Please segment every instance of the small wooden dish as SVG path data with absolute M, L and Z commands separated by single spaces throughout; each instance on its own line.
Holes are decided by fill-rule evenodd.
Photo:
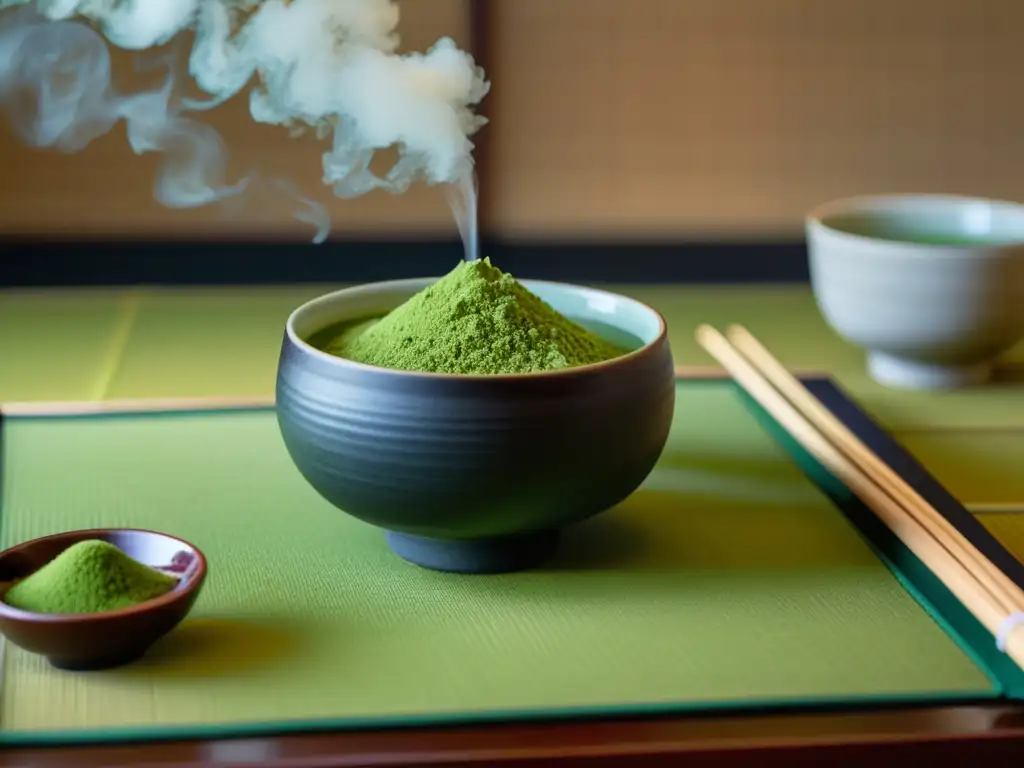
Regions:
M 125 665 L 142 657 L 155 642 L 175 628 L 188 614 L 200 592 L 207 573 L 206 559 L 200 550 L 188 542 L 166 534 L 139 529 L 94 529 L 61 533 L 29 541 L 0 552 L 0 632 L 12 643 L 30 652 L 45 656 L 55 668 L 75 671 L 98 670 Z M 167 594 L 126 609 L 90 614 L 39 614 L 16 609 L 1 601 L 14 580 L 26 578 L 77 542 L 96 539 L 108 542 L 139 562 L 179 577 L 179 584 Z

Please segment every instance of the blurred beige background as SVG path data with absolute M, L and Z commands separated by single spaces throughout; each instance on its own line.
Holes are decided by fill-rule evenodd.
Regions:
M 842 195 L 886 191 L 945 191 L 1024 199 L 1024 56 L 1019 54 L 1024 5 L 1020 0 L 492 0 L 488 111 L 484 213 L 491 231 L 507 237 L 665 238 L 799 236 L 803 211 L 818 202 Z M 284 199 L 239 210 L 165 210 L 151 199 L 158 158 L 133 156 L 119 130 L 75 157 L 25 149 L 4 131 L 0 133 L 0 230 L 24 233 L 273 236 L 306 239 L 310 229 L 293 219 Z M 287 175 L 298 188 L 327 205 L 337 236 L 455 233 L 452 219 L 440 190 L 420 187 L 400 198 L 383 192 L 353 201 L 334 200 L 319 181 L 321 145 L 313 138 L 292 140 L 279 130 L 253 124 L 241 99 L 204 116 L 228 140 L 234 173 L 253 167 L 268 175 Z M 424 48 L 444 34 L 467 43 L 469 0 L 404 0 L 402 32 L 407 48 Z

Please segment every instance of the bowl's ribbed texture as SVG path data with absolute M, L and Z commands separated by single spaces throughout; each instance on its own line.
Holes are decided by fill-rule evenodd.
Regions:
M 633 492 L 653 469 L 667 440 L 674 409 L 674 371 L 668 342 L 664 336 L 637 354 L 604 365 L 547 376 L 497 377 L 445 377 L 398 373 L 327 358 L 285 335 L 277 380 L 277 411 L 282 436 L 293 461 L 311 485 L 332 504 L 353 516 L 389 530 L 442 539 L 486 538 L 561 527 L 606 510 Z

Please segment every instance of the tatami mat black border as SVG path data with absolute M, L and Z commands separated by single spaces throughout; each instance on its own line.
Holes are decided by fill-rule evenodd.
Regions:
M 0 287 L 163 285 L 258 285 L 320 282 L 329 283 L 356 283 L 444 274 L 462 257 L 460 243 L 444 241 L 367 242 L 333 242 L 325 244 L 172 242 L 48 242 L 0 239 Z M 598 283 L 800 283 L 808 280 L 806 250 L 804 242 L 748 242 L 626 243 L 486 243 L 482 251 L 504 270 L 525 278 Z
M 804 378 L 803 383 L 820 402 L 824 405 L 873 452 L 947 520 L 990 561 L 1020 587 L 1024 589 L 1024 564 L 1012 553 L 919 462 L 889 433 L 830 378 Z

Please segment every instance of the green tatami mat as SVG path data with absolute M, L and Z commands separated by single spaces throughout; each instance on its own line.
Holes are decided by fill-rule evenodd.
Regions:
M 747 414 L 733 388 L 712 382 L 680 385 L 677 423 L 662 463 L 641 490 L 619 507 L 568 532 L 558 560 L 544 570 L 489 578 L 434 573 L 403 563 L 388 552 L 381 532 L 337 512 L 308 488 L 285 454 L 272 412 L 42 420 L 13 418 L 4 422 L 3 545 L 65 529 L 93 526 L 135 526 L 169 531 L 195 542 L 210 558 L 210 578 L 192 618 L 142 662 L 120 671 L 83 675 L 57 673 L 39 659 L 9 646 L 6 650 L 1 739 L 56 731 L 170 729 L 178 735 L 271 730 L 289 721 L 329 721 L 337 725 L 472 719 L 503 714 L 700 708 L 756 704 L 996 696 L 990 680 L 899 584 L 847 522 Z
M 111 359 L 105 344 L 111 335 L 116 312 L 111 304 L 109 319 L 98 343 L 72 343 L 96 323 L 82 318 L 82 307 L 92 301 L 90 292 L 50 291 L 27 295 L 9 291 L 0 297 L 0 312 L 0 350 L 5 351 L 0 376 L 2 399 L 81 399 L 95 390 L 114 398 L 233 396 L 272 396 L 282 327 L 291 309 L 331 288 L 309 285 L 258 288 L 146 289 L 139 293 L 138 314 L 122 354 L 116 354 L 116 375 L 104 387 L 98 373 Z M 704 365 L 714 363 L 694 342 L 693 331 L 700 322 L 746 324 L 786 365 L 829 372 L 874 416 L 891 429 L 1024 427 L 1024 383 L 1002 383 L 974 389 L 937 393 L 905 392 L 881 386 L 867 378 L 862 351 L 840 339 L 825 325 L 808 286 L 777 286 L 627 285 L 606 287 L 650 303 L 666 316 L 677 365 Z M 1008 354 L 1007 361 L 1024 364 L 1024 343 Z M 24 333 L 34 322 L 36 331 Z
M 129 292 L 79 290 L 51 291 L 0 291 L 0 402 L 54 400 L 85 400 L 102 397 L 107 377 L 119 353 L 118 346 L 130 324 L 134 298 Z
M 273 395 L 278 358 L 286 319 L 293 310 L 306 301 L 332 289 L 323 285 L 278 288 L 150 290 L 144 294 L 136 321 L 108 393 L 109 398 L 161 398 L 217 396 L 236 397 Z
M 864 351 L 842 340 L 826 325 L 808 286 L 609 286 L 614 290 L 649 303 L 663 313 L 669 328 L 675 362 L 680 365 L 712 365 L 716 362 L 696 344 L 693 331 L 698 324 L 706 322 L 723 329 L 731 324 L 743 324 L 787 366 L 828 372 L 857 399 L 861 406 L 889 429 L 914 428 L 1001 428 L 1014 424 L 1024 427 L 1024 351 L 1024 342 L 1005 356 L 1016 372 L 1014 381 L 974 388 L 943 392 L 902 391 L 878 384 L 867 376 Z
M 891 429 L 930 427 L 939 428 L 1002 427 L 1011 422 L 1024 426 L 1024 383 L 994 385 L 979 389 L 937 393 L 905 392 L 881 386 L 867 378 L 862 351 L 838 338 L 824 323 L 807 286 L 603 286 L 649 303 L 666 316 L 677 365 L 706 365 L 715 362 L 694 342 L 694 328 L 703 321 L 722 327 L 734 322 L 746 325 L 787 365 L 830 372 L 873 415 Z M 287 314 L 302 302 L 331 289 L 322 285 L 267 288 L 168 289 L 145 294 L 134 330 L 109 393 L 111 397 L 242 396 L 272 396 L 280 339 Z M 1024 344 L 1009 355 L 1008 360 L 1024 361 Z
M 1024 508 L 1024 430 L 969 430 L 919 431 L 896 435 L 897 439 L 923 465 L 956 497 L 966 503 L 977 504 L 1014 504 Z M 1024 392 L 1022 392 L 1020 408 L 1024 410 Z
M 1024 513 L 983 513 L 977 517 L 985 526 L 1002 544 L 1020 560 L 1024 562 Z

